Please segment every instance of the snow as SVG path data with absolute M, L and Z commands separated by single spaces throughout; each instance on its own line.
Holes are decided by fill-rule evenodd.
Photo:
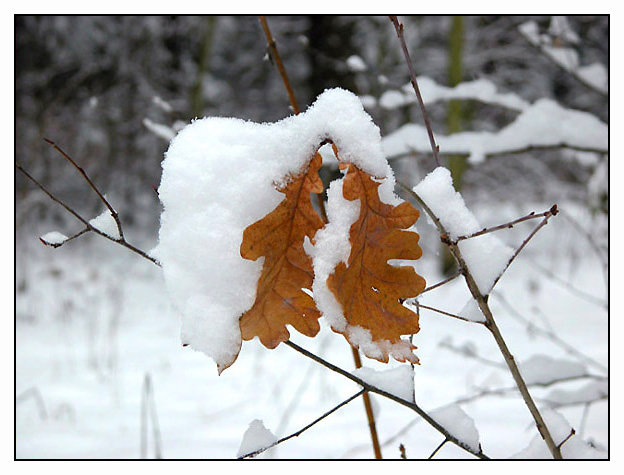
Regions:
M 16 236 L 15 345 L 15 454 L 17 458 L 124 459 L 140 457 L 141 390 L 146 372 L 151 375 L 165 459 L 234 459 L 250 421 L 260 419 L 280 439 L 300 429 L 357 391 L 357 384 L 305 358 L 283 344 L 271 352 L 256 341 L 246 342 L 236 364 L 218 376 L 208 357 L 180 345 L 178 316 L 170 305 L 160 268 L 97 236 L 72 241 L 72 245 L 54 249 L 41 245 L 36 238 L 55 226 L 42 223 L 43 231 L 18 228 Z M 422 364 L 415 366 L 416 400 L 420 407 L 434 409 L 474 394 L 474 390 L 505 388 L 514 385 L 507 371 L 440 348 L 439 343 L 451 334 L 458 348 L 472 342 L 480 357 L 500 362 L 500 354 L 489 333 L 477 325 L 422 310 L 418 353 Z M 511 306 L 537 324 L 543 318 L 532 309 L 540 308 L 561 339 L 602 364 L 608 364 L 608 311 L 586 301 L 538 271 L 522 252 L 499 285 Z M 373 459 L 362 401 L 356 399 L 301 435 L 271 449 L 264 456 L 279 459 Z M 537 433 L 524 401 L 514 392 L 504 397 L 482 397 L 462 406 L 474 420 L 485 455 L 505 459 L 527 447 Z M 552 272 L 594 295 L 607 295 L 601 267 L 586 240 L 577 237 L 564 220 L 553 222 L 552 234 L 537 235 L 526 252 Z M 376 422 L 384 458 L 399 458 L 398 444 L 403 442 L 409 458 L 427 458 L 442 440 L 441 435 L 408 409 L 382 397 L 373 396 L 380 409 Z M 489 303 L 512 352 L 523 360 L 536 353 L 570 360 L 551 340 L 530 332 L 507 312 L 493 293 Z M 556 409 L 577 429 L 576 437 L 609 448 L 609 400 L 593 403 L 585 417 L 581 405 Z M 323 322 L 321 332 L 313 339 L 294 334 L 292 341 L 351 373 L 354 367 L 351 352 L 344 339 Z M 458 314 L 468 298 L 462 279 L 458 279 L 422 296 L 426 304 Z M 424 275 L 430 283 L 441 281 L 438 257 L 425 249 L 427 225 L 422 225 Z M 479 207 L 477 215 L 497 224 L 510 218 L 498 201 Z M 551 397 L 549 391 L 579 384 L 579 389 L 592 381 L 581 380 L 544 388 L 529 388 L 540 406 Z M 155 234 L 129 226 L 126 232 L 144 250 L 154 243 Z M 448 442 L 435 458 L 454 459 L 474 458 Z M 589 213 L 568 205 L 564 208 L 587 229 L 594 223 Z M 32 387 L 38 389 L 48 418 L 40 418 L 36 398 L 17 399 Z M 510 217 L 516 217 L 533 209 L 548 209 L 552 202 L 527 202 Z M 387 370 L 389 366 L 367 359 L 366 366 L 376 370 Z M 579 256 L 571 266 L 569 255 Z
M 414 394 L 414 376 L 413 369 L 408 365 L 402 365 L 395 368 L 380 371 L 366 367 L 357 368 L 352 374 L 369 384 L 388 393 L 392 394 L 404 400 L 411 402 Z
M 608 93 L 608 73 L 605 66 L 597 63 L 586 66 L 581 66 L 578 53 L 574 48 L 556 44 L 550 35 L 540 35 L 539 27 L 535 21 L 528 21 L 518 27 L 519 31 L 529 43 L 538 48 L 544 54 L 559 66 L 580 79 L 591 87 L 605 94 Z M 551 21 L 549 33 L 567 43 L 574 44 L 578 43 L 579 38 L 570 28 L 565 17 L 558 17 L 554 16 Z
M 116 240 L 118 240 L 121 238 L 117 224 L 111 213 L 109 209 L 106 209 L 104 212 L 89 221 L 90 225 L 99 231 Z
M 556 16 L 551 16 L 551 19 L 548 31 L 550 35 L 560 38 L 566 42 L 572 44 L 577 44 L 581 41 L 578 36 L 571 28 L 567 20 L 566 16 Z
M 608 126 L 590 113 L 561 107 L 554 101 L 545 98 L 537 101 L 527 108 L 511 123 L 496 132 L 478 131 L 456 133 L 448 136 L 436 134 L 436 140 L 442 154 L 468 155 L 468 160 L 473 163 L 479 163 L 491 155 L 515 153 L 531 148 L 558 147 L 568 147 L 608 153 Z M 400 156 L 411 152 L 430 153 L 430 145 L 426 129 L 418 124 L 406 124 L 384 138 L 382 142 L 384 151 L 388 157 Z
M 147 118 L 143 118 L 143 124 L 149 131 L 155 135 L 168 141 L 172 140 L 176 133 L 174 129 L 166 125 L 157 123 Z
M 446 101 L 455 99 L 466 100 L 476 100 L 480 102 L 497 105 L 519 111 L 525 110 L 530 104 L 514 93 L 498 93 L 496 85 L 487 79 L 479 79 L 460 83 L 454 87 L 449 87 L 438 84 L 432 79 L 426 76 L 419 76 L 417 80 L 420 92 L 425 104 L 431 104 L 442 100 Z M 383 93 L 378 102 L 382 108 L 391 110 L 418 102 L 412 84 L 408 83 L 403 86 L 400 91 L 396 90 L 390 90 Z
M 459 315 L 471 321 L 483 323 L 487 320 L 481 311 L 475 299 L 470 299 L 463 308 L 460 312 Z
M 40 237 L 40 238 L 45 244 L 55 246 L 59 246 L 63 244 L 68 238 L 68 237 L 61 233 L 56 231 L 52 231 L 45 234 Z
M 472 212 L 468 210 L 461 194 L 454 189 L 450 172 L 446 167 L 438 167 L 430 173 L 413 189 L 423 200 L 442 224 L 448 233 L 451 240 L 455 240 L 461 236 L 468 236 L 483 229 Z M 494 283 L 504 270 L 513 253 L 512 249 L 504 244 L 492 232 L 477 237 L 459 241 L 458 247 L 482 295 L 488 295 Z
M 251 422 L 248 428 L 245 432 L 236 456 L 241 457 L 245 455 L 270 446 L 278 440 L 264 425 L 262 420 L 255 419 Z
M 593 402 L 599 399 L 608 397 L 609 393 L 608 382 L 605 378 L 600 380 L 592 381 L 576 389 L 553 389 L 547 394 L 546 399 L 549 403 L 554 405 L 577 404 L 583 404 Z
M 351 55 L 353 56 L 348 57 L 346 61 L 347 68 L 351 71 L 356 72 L 363 72 L 367 70 L 367 67 L 365 63 L 362 58 L 356 55 Z
M 588 374 L 585 366 L 577 362 L 567 360 L 557 359 L 547 355 L 536 354 L 520 364 L 520 369 L 524 379 L 528 385 L 548 384 L 557 379 L 563 379 L 579 377 Z
M 468 446 L 474 451 L 478 452 L 480 448 L 479 432 L 477 430 L 473 419 L 465 413 L 463 409 L 458 404 L 453 404 L 430 412 L 431 417 L 443 427 L 451 434 Z
M 575 434 L 570 437 L 561 447 L 561 454 L 564 459 L 600 459 L 607 458 L 607 453 L 592 447 Z M 570 435 L 572 428 L 566 418 L 554 410 L 548 409 L 541 409 L 542 416 L 551 434 L 556 445 L 560 444 Z M 510 457 L 517 459 L 552 459 L 552 455 L 545 444 L 540 435 L 536 435 L 532 440 L 528 447 Z
M 357 96 L 341 88 L 324 91 L 306 112 L 272 123 L 259 124 L 231 118 L 208 118 L 194 121 L 173 139 L 165 156 L 159 194 L 163 207 L 158 247 L 152 253 L 162 264 L 166 283 L 174 303 L 182 316 L 182 341 L 214 359 L 220 370 L 231 365 L 242 346 L 238 319 L 254 303 L 257 281 L 261 271 L 262 259 L 254 262 L 241 258 L 239 250 L 244 229 L 272 211 L 285 196 L 275 188 L 285 185 L 290 177 L 305 167 L 323 141 L 329 137 L 339 150 L 340 158 L 387 182 L 387 186 L 380 186 L 380 198 L 387 200 L 398 200 L 393 194 L 394 177 L 381 148 L 379 129 L 365 112 Z M 335 192 L 330 202 L 338 200 Z

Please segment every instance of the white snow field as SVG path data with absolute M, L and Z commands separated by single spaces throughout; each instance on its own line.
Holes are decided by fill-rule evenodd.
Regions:
M 358 386 L 283 345 L 270 352 L 255 340 L 244 343 L 238 361 L 218 377 L 215 363 L 204 354 L 181 346 L 179 318 L 170 305 L 161 270 L 149 261 L 97 236 L 84 236 L 58 249 L 43 246 L 37 238 L 50 228 L 20 231 L 17 250 L 16 337 L 16 457 L 21 458 L 141 458 L 141 405 L 145 376 L 151 377 L 163 458 L 235 459 L 250 423 L 258 419 L 278 439 L 294 432 L 358 391 Z M 529 387 L 541 409 L 553 402 L 574 402 L 555 409 L 576 431 L 571 456 L 606 457 L 608 446 L 608 402 L 605 396 L 608 347 L 605 270 L 589 241 L 560 214 L 538 233 L 498 283 L 489 299 L 495 316 L 515 358 L 525 365 L 527 380 L 540 384 L 561 377 L 569 380 L 546 386 Z M 538 435 L 526 406 L 512 388 L 514 384 L 492 339 L 484 326 L 421 310 L 421 330 L 414 338 L 421 364 L 415 368 L 414 388 L 417 403 L 431 413 L 461 399 L 460 410 L 446 410 L 443 414 L 463 413 L 473 421 L 483 452 L 492 458 L 544 457 L 549 454 L 534 439 Z M 363 403 L 357 399 L 300 435 L 261 454 L 260 458 L 360 459 L 373 457 Z M 408 458 L 427 458 L 444 438 L 409 409 L 372 394 L 383 456 L 399 459 L 399 444 L 404 444 Z M 343 337 L 322 324 L 322 331 L 314 340 L 291 331 L 293 341 L 347 370 L 354 371 L 351 352 Z M 422 295 L 421 303 L 460 314 L 470 298 L 462 279 Z M 495 225 L 523 215 L 548 209 L 553 203 L 525 203 L 509 206 L 498 204 L 471 210 L 483 225 Z M 438 240 L 423 216 L 417 223 L 424 255 L 418 267 L 430 285 L 443 279 L 437 270 Z M 534 220 L 497 233 L 499 240 L 516 247 L 538 222 Z M 558 206 L 588 229 L 600 230 L 604 223 L 592 221 L 586 212 L 562 201 Z M 435 458 L 473 458 L 455 445 L 446 443 Z M 142 236 L 127 229 L 126 234 L 150 250 L 157 236 Z M 380 371 L 402 366 L 394 361 L 386 365 L 364 358 L 364 366 Z M 150 411 L 146 457 L 156 455 Z M 572 353 L 542 335 L 544 330 L 555 332 Z M 487 389 L 503 391 L 499 394 L 469 399 Z M 562 417 L 549 415 L 559 435 Z

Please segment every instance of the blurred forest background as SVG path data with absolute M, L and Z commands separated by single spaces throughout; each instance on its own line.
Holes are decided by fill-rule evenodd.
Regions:
M 16 159 L 32 174 L 53 190 L 96 213 L 100 202 L 42 139 L 51 138 L 79 162 L 117 205 L 125 222 L 155 232 L 158 224 L 159 205 L 151 186 L 159 185 L 160 163 L 168 144 L 167 134 L 157 134 L 158 123 L 177 130 L 197 116 L 230 116 L 257 121 L 275 121 L 290 114 L 288 98 L 279 77 L 267 54 L 266 42 L 257 17 L 135 16 L 17 16 L 15 20 L 16 76 Z M 401 16 L 417 75 L 423 74 L 446 86 L 481 78 L 491 80 L 501 92 L 514 92 L 529 103 L 546 96 L 566 107 L 590 112 L 608 122 L 608 98 L 589 89 L 530 45 L 516 29 L 520 24 L 533 19 L 547 33 L 551 17 L 483 16 Z M 422 123 L 418 109 L 411 104 L 398 110 L 384 110 L 375 99 L 410 82 L 392 24 L 385 16 L 313 16 L 269 17 L 269 21 L 302 111 L 327 87 L 343 87 L 369 99 L 365 106 L 384 136 L 408 122 Z M 457 183 L 469 200 L 478 198 L 478 191 L 486 185 L 489 199 L 498 189 L 509 200 L 528 192 L 549 201 L 553 180 L 562 186 L 555 191 L 606 213 L 606 196 L 591 195 L 587 185 L 598 166 L 595 161 L 569 160 L 565 151 L 553 150 L 487 161 L 468 170 Z M 434 133 L 447 133 L 465 130 L 498 130 L 513 119 L 512 111 L 472 101 L 430 104 Z M 576 49 L 582 64 L 609 63 L 609 21 L 607 16 L 568 16 L 567 24 L 583 41 L 565 45 Z M 59 224 L 73 219 L 18 175 L 16 179 L 16 228 L 27 222 L 53 221 Z M 424 172 L 433 167 L 430 156 L 416 157 Z M 355 56 L 363 61 L 347 62 Z
M 154 405 L 155 456 L 187 458 L 233 458 L 249 422 L 260 417 L 279 437 L 300 428 L 349 395 L 353 384 L 302 360 L 282 345 L 270 352 L 255 341 L 246 342 L 239 362 L 220 377 L 207 356 L 180 347 L 178 315 L 171 307 L 159 268 L 98 236 L 84 236 L 56 250 L 42 245 L 37 237 L 54 229 L 70 236 L 83 228 L 80 223 L 15 170 L 16 306 L 16 453 L 18 458 L 147 458 L 147 405 Z M 119 213 L 128 241 L 149 252 L 157 242 L 161 207 L 157 194 L 163 156 L 173 135 L 197 116 L 228 116 L 269 123 L 292 114 L 287 93 L 267 50 L 266 39 L 257 16 L 15 16 L 15 161 L 88 220 L 103 212 L 102 203 L 76 170 L 43 140 L 51 139 L 81 165 Z M 584 440 L 600 450 L 608 450 L 608 155 L 605 145 L 598 153 L 558 147 L 491 156 L 470 164 L 465 157 L 442 157 L 467 203 L 484 227 L 499 224 L 558 204 L 562 212 L 527 247 L 493 295 L 492 306 L 518 360 L 547 355 L 581 369 L 572 380 L 531 386 L 541 405 L 560 409 Z M 519 26 L 534 20 L 544 41 L 573 55 L 581 66 L 598 65 L 594 72 L 608 81 L 609 53 L 609 16 L 400 16 L 416 73 L 447 87 L 481 78 L 530 105 L 545 97 L 565 108 L 588 112 L 602 121 L 601 131 L 609 121 L 609 90 L 590 87 L 542 53 L 521 34 Z M 385 95 L 410 83 L 408 72 L 394 27 L 386 16 L 315 16 L 267 16 L 302 112 L 326 88 L 341 87 L 355 92 L 385 137 L 409 123 L 423 124 L 416 104 L 392 105 Z M 520 451 L 537 434 L 520 397 L 480 397 L 481 390 L 514 387 L 495 347 L 479 326 L 424 312 L 416 342 L 423 363 L 417 374 L 418 401 L 429 409 L 469 397 L 463 407 L 475 421 L 488 455 L 505 458 Z M 371 457 L 370 443 L 362 406 L 354 402 L 315 428 L 271 451 L 266 457 L 347 458 Z M 518 118 L 518 110 L 476 100 L 442 100 L 426 104 L 436 136 L 465 131 L 497 132 Z M 398 457 L 398 443 L 406 444 L 409 458 L 426 458 L 440 442 L 438 434 L 387 401 L 375 399 L 382 411 L 377 423 L 385 454 Z M 417 222 L 424 254 L 418 265 L 431 284 L 443 280 L 448 260 L 439 257 L 440 237 L 424 218 Z M 347 369 L 353 365 L 351 352 L 341 337 L 328 330 L 302 345 Z M 411 153 L 390 162 L 399 180 L 414 185 L 435 167 L 430 153 Z M 424 302 L 454 313 L 462 312 L 469 295 L 458 279 L 427 295 Z M 532 228 L 520 225 L 496 234 L 507 243 L 520 244 Z M 467 456 L 446 444 L 439 458 Z M 337 172 L 323 166 L 323 179 Z

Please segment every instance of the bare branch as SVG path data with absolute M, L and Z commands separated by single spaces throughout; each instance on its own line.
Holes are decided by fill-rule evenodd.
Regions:
M 444 439 L 442 443 L 434 450 L 428 458 L 429 459 L 433 459 L 433 458 L 436 454 L 448 441 L 448 439 Z
M 481 322 L 473 320 L 463 317 L 459 315 L 453 314 L 442 310 L 419 303 L 418 307 L 422 308 L 441 314 L 458 319 L 464 321 L 471 323 L 483 324 L 486 322 Z
M 544 214 L 544 218 L 521 244 L 516 250 L 507 263 L 504 269 L 494 281 L 491 288 L 494 288 L 497 283 L 515 259 L 524 248 L 540 229 L 546 225 L 551 217 L 556 215 L 559 212 L 556 204 L 551 207 L 551 209 Z
M 420 295 L 435 289 L 446 284 L 450 282 L 461 275 L 459 271 L 457 272 L 451 276 L 437 283 L 426 288 L 422 291 Z
M 315 420 L 298 431 L 280 439 L 268 446 L 246 454 L 242 456 L 238 457 L 238 459 L 243 459 L 255 456 L 285 441 L 298 436 L 322 420 L 361 395 L 366 394 L 367 390 L 366 389 L 362 389 L 352 396 L 338 404 L 338 405 L 331 409 Z
M 528 220 L 537 218 L 551 216 L 553 207 L 547 211 L 537 214 L 534 211 L 525 216 L 509 222 L 496 226 L 488 228 L 485 228 L 480 231 L 467 235 L 458 237 L 455 241 L 456 242 L 480 236 L 482 235 L 500 230 L 513 228 L 513 226 L 517 224 Z
M 275 62 L 276 65 L 288 94 L 294 113 L 299 115 L 299 108 L 295 98 L 294 93 L 289 80 L 280 56 L 277 50 L 276 43 L 272 35 L 265 16 L 259 16 L 259 19 L 266 37 L 271 56 Z
M 486 319 L 485 325 L 493 336 L 501 352 L 528 409 L 533 417 L 539 432 L 555 459 L 562 459 L 560 451 L 556 446 L 551 434 L 524 381 L 517 365 L 496 323 L 486 297 L 482 295 L 465 261 L 457 244 L 451 241 L 445 228 L 439 219 L 416 192 L 407 186 L 397 181 L 397 183 L 409 193 L 411 197 L 417 201 L 431 218 L 440 233 L 442 241 L 446 243 L 451 253 L 457 262 L 460 270 L 464 276 L 467 285 L 473 298 L 476 302 Z M 536 228 L 515 253 L 507 264 L 507 268 L 533 235 L 546 223 L 548 218 L 544 218 L 543 222 Z M 552 215 L 556 214 L 556 206 L 550 209 Z
M 124 236 L 120 220 L 116 211 L 99 190 L 88 176 L 84 169 L 79 166 L 71 157 L 50 139 L 44 138 L 44 141 L 47 143 L 74 166 L 81 174 L 85 180 L 94 191 L 110 212 L 116 224 L 120 236 L 123 241 Z
M 401 398 L 376 387 L 368 383 L 348 372 L 324 360 L 318 356 L 298 346 L 290 341 L 286 341 L 285 344 L 307 357 L 313 360 L 331 370 L 362 386 L 367 391 L 381 395 L 415 411 L 433 427 L 450 441 L 459 447 L 481 459 L 489 459 L 482 451 L 476 451 L 459 439 L 453 435 L 426 412 L 416 404 L 405 400 Z
M 405 40 L 403 30 L 403 24 L 399 22 L 397 16 L 389 16 L 390 20 L 393 24 L 397 33 L 408 68 L 410 76 L 410 80 L 416 94 L 422 115 L 424 120 L 436 166 L 440 166 L 439 155 L 438 157 L 439 148 L 435 141 L 428 114 L 425 107 L 417 82 L 410 56 Z
M 144 251 L 127 242 L 123 237 L 116 239 L 94 227 L 90 223 L 67 204 L 55 196 L 18 164 L 16 164 L 16 168 L 22 173 L 49 197 L 53 201 L 59 204 L 67 211 L 82 223 L 85 225 L 85 229 L 67 239 L 66 242 L 79 236 L 86 233 L 87 231 L 95 233 L 138 254 L 144 258 L 159 266 L 162 266 L 156 259 L 149 255 Z M 61 245 L 56 245 L 54 247 L 58 247 Z

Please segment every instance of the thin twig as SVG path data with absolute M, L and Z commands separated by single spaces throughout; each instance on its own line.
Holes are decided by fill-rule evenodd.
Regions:
M 277 50 L 276 43 L 272 35 L 265 16 L 259 16 L 259 19 L 266 37 L 269 50 L 278 70 L 289 97 L 291 105 L 295 114 L 299 114 L 299 108 L 296 101 L 295 96 L 280 56 Z
M 401 45 L 402 49 L 408 68 L 410 76 L 410 80 L 416 94 L 422 115 L 424 120 L 436 166 L 440 166 L 439 158 L 438 156 L 439 148 L 435 141 L 428 114 L 425 107 L 417 82 L 412 63 L 405 40 L 403 30 L 403 24 L 398 21 L 397 16 L 389 16 L 390 19 L 394 26 Z
M 449 277 L 437 283 L 426 288 L 422 291 L 420 295 L 435 289 L 439 287 L 448 283 L 461 275 L 461 274 L 458 270 L 456 273 Z
M 448 439 L 444 439 L 442 443 L 434 450 L 428 458 L 429 459 L 433 459 L 433 458 L 436 454 L 448 441 Z
M 238 457 L 238 459 L 243 459 L 255 456 L 285 441 L 298 436 L 319 422 L 333 413 L 353 400 L 366 393 L 367 389 L 362 389 L 352 396 L 343 401 L 333 408 L 298 431 L 280 439 L 270 445 Z
M 486 322 L 481 321 L 471 320 L 462 316 L 450 313 L 442 310 L 419 303 L 419 307 L 444 315 L 458 319 L 464 321 L 471 323 L 483 324 Z
M 307 357 L 335 372 L 358 384 L 368 391 L 383 396 L 413 410 L 418 414 L 435 429 L 447 438 L 451 442 L 459 447 L 481 459 L 489 459 L 482 451 L 476 451 L 452 434 L 415 403 L 410 402 L 376 387 L 370 384 L 348 372 L 328 362 L 316 355 L 298 346 L 290 341 L 286 341 L 285 344 Z
M 122 226 L 117 212 L 99 190 L 92 181 L 83 168 L 78 165 L 71 157 L 54 142 L 50 139 L 44 138 L 44 141 L 47 143 L 74 166 L 81 174 L 85 180 L 93 190 L 108 209 L 114 219 L 121 239 L 124 238 Z
M 571 428 L 569 435 L 557 446 L 560 449 L 574 434 L 575 436 L 575 432 L 574 428 Z
M 491 288 L 494 288 L 497 283 L 512 263 L 524 248 L 540 229 L 546 225 L 551 217 L 556 215 L 559 212 L 556 204 L 551 207 L 551 209 L 545 213 L 543 219 L 527 237 L 515 251 L 514 253 L 508 261 L 502 271 L 494 281 Z
M 53 201 L 60 205 L 82 223 L 89 232 L 93 232 L 140 255 L 144 258 L 161 267 L 161 264 L 156 259 L 149 255 L 144 251 L 127 242 L 124 238 L 116 239 L 94 227 L 84 218 L 68 205 L 50 192 L 24 169 L 18 163 L 15 167 L 40 189 Z M 87 232 L 83 230 L 64 241 L 66 242 L 79 236 Z M 57 245 L 53 247 L 61 247 Z
M 456 242 L 480 236 L 482 235 L 500 230 L 513 228 L 514 225 L 528 220 L 544 217 L 549 217 L 552 213 L 552 208 L 547 211 L 537 214 L 532 212 L 525 216 L 509 222 L 489 228 L 485 228 L 480 231 L 471 234 L 458 237 L 455 241 Z
M 400 458 L 404 460 L 408 459 L 407 458 L 405 446 L 401 443 L 399 446 Z

